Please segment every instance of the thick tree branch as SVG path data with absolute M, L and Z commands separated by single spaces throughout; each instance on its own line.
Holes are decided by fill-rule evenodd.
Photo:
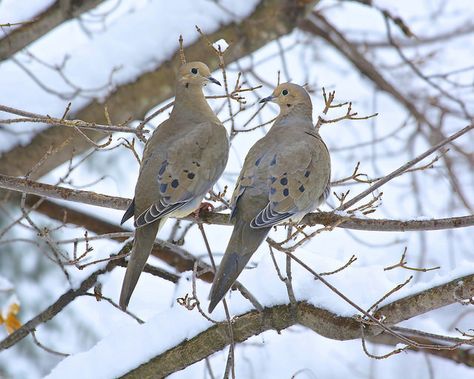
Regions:
M 174 92 L 175 71 L 179 64 L 179 49 L 172 56 L 151 72 L 145 73 L 133 82 L 118 87 L 104 102 L 94 101 L 72 116 L 76 119 L 93 122 L 99 124 L 108 124 L 104 112 L 105 104 L 114 124 L 120 124 L 127 120 L 142 119 L 149 109 L 173 96 Z M 292 31 L 299 20 L 306 15 L 306 9 L 311 9 L 315 1 L 296 2 L 289 0 L 262 0 L 250 16 L 238 23 L 231 23 L 208 35 L 209 40 L 214 41 L 222 38 L 228 41 L 232 41 L 232 45 L 226 50 L 226 62 L 230 63 L 253 52 L 279 37 Z M 73 129 L 54 126 L 40 132 L 27 146 L 17 146 L 0 157 L 0 173 L 17 176 L 25 175 L 46 153 L 52 146 L 54 151 L 35 173 L 32 179 L 38 178 L 68 160 L 74 155 L 79 154 L 92 147 L 91 143 Z M 210 54 L 205 41 L 201 38 L 185 48 L 188 60 L 198 60 L 206 62 L 211 69 L 217 69 L 220 59 L 214 54 Z M 84 133 L 94 142 L 104 138 L 104 133 L 97 131 L 88 131 Z
M 467 276 L 455 279 L 451 281 L 410 296 L 401 299 L 381 307 L 375 313 L 375 317 L 379 318 L 385 315 L 384 322 L 388 324 L 395 324 L 413 317 L 464 299 L 471 299 L 474 295 L 474 275 L 467 275 Z
M 260 312 L 253 311 L 233 318 L 233 336 L 235 341 L 242 342 L 254 335 L 260 334 L 267 330 L 273 330 L 280 331 L 296 324 L 303 325 L 321 335 L 331 339 L 342 340 L 361 338 L 361 325 L 354 317 L 342 317 L 328 311 L 303 302 L 296 303 L 296 319 L 294 309 L 289 305 L 279 305 L 267 308 Z M 180 370 L 222 349 L 229 344 L 226 322 L 221 322 L 196 336 L 155 357 L 122 377 L 127 379 L 138 378 L 155 378 L 157 373 L 164 376 Z M 474 275 L 469 275 L 439 286 L 393 302 L 383 308 L 384 314 L 391 322 L 384 321 L 389 325 L 407 319 L 398 310 L 400 305 L 412 317 L 446 305 L 446 299 L 450 299 L 449 304 L 456 302 L 453 284 L 462 281 L 464 285 L 464 291 L 472 296 L 474 292 Z M 380 335 L 380 330 L 376 327 L 365 328 L 364 335 L 366 339 Z M 433 341 L 424 339 L 423 341 L 433 345 Z M 468 359 L 460 362 L 467 364 L 472 361 Z M 441 295 L 440 301 L 436 295 Z M 390 342 L 395 341 L 390 337 Z M 377 340 L 383 340 L 380 336 Z
M 299 27 L 303 30 L 309 32 L 322 38 L 342 54 L 364 75 L 369 79 L 381 90 L 391 95 L 407 109 L 419 122 L 425 122 L 425 118 L 423 114 L 419 112 L 415 105 L 411 102 L 393 85 L 387 81 L 375 66 L 364 57 L 362 53 L 358 50 L 356 45 L 354 45 L 344 37 L 345 36 L 330 23 L 319 13 L 313 12 L 305 19 L 300 22 Z
M 34 20 L 25 24 L 9 33 L 0 40 L 0 62 L 10 57 L 28 45 L 32 43 L 59 25 L 68 20 L 79 16 L 100 4 L 104 0 L 56 0 L 50 7 L 34 18 Z
M 296 316 L 290 305 L 280 305 L 264 309 L 261 313 L 253 311 L 237 317 L 233 319 L 234 341 L 243 341 L 252 336 L 270 329 L 281 330 L 298 323 L 307 327 L 325 337 L 338 340 L 344 340 L 360 338 L 360 323 L 355 318 L 339 316 L 324 309 L 315 307 L 304 302 L 296 303 L 297 311 Z M 459 296 L 473 297 L 474 291 L 474 274 L 455 279 L 447 283 L 395 301 L 379 309 L 375 315 L 385 315 L 385 324 L 391 325 L 426 312 L 454 303 L 459 300 Z M 156 357 L 136 370 L 132 371 L 127 377 L 133 378 L 140 373 L 140 377 L 146 377 L 149 372 L 157 372 L 169 374 L 188 366 L 225 347 L 229 342 L 227 335 L 227 322 L 222 322 L 195 337 Z M 99 276 L 110 271 L 117 266 L 119 260 L 111 260 L 105 267 L 97 270 L 84 280 L 77 289 L 68 291 L 49 307 L 2 341 L 0 343 L 0 351 L 10 347 L 25 337 L 39 325 L 51 319 L 76 298 L 84 294 L 96 283 Z M 380 333 L 380 329 L 375 326 L 366 328 L 364 336 L 373 336 Z M 127 253 L 132 246 L 129 242 L 121 250 L 119 254 Z M 463 283 L 461 288 L 459 283 Z

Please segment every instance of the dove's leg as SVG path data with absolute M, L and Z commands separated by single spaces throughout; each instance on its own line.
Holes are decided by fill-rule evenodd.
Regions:
M 197 220 L 199 219 L 201 214 L 204 213 L 212 212 L 214 209 L 214 205 L 208 202 L 202 201 L 199 206 L 192 214 Z

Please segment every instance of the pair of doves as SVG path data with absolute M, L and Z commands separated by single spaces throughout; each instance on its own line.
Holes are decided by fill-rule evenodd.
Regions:
M 291 82 L 278 85 L 270 97 L 263 98 L 261 102 L 273 101 L 280 106 L 280 112 L 271 129 L 264 137 L 255 143 L 248 153 L 236 184 L 231 203 L 231 218 L 234 222 L 234 228 L 224 256 L 216 273 L 210 293 L 209 313 L 213 310 L 231 287 L 272 227 L 287 220 L 297 222 L 323 202 L 329 193 L 330 173 L 330 156 L 327 148 L 313 125 L 311 99 L 305 89 Z M 134 215 L 135 237 L 120 296 L 120 307 L 126 308 L 153 246 L 157 233 L 168 217 L 178 218 L 187 216 L 199 208 L 204 197 L 212 188 L 223 172 L 228 160 L 229 142 L 226 130 L 208 104 L 201 89 L 209 82 L 221 85 L 211 74 L 209 68 L 202 62 L 189 62 L 180 67 L 177 78 L 175 104 L 169 118 L 157 127 L 145 146 L 134 198 L 122 219 L 122 224 Z

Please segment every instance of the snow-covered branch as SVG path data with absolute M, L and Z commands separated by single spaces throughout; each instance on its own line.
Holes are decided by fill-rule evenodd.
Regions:
M 234 317 L 232 321 L 234 342 L 242 342 L 253 336 L 269 330 L 281 331 L 293 325 L 302 325 L 327 338 L 338 340 L 348 340 L 361 338 L 361 325 L 364 325 L 364 338 L 369 340 L 373 337 L 382 341 L 380 328 L 374 325 L 368 327 L 360 318 L 343 316 L 300 300 L 292 305 L 284 304 L 267 306 L 261 312 L 251 311 Z M 106 347 L 107 339 L 80 357 L 67 359 L 52 373 L 52 377 L 59 377 L 63 366 L 70 370 L 92 355 L 99 359 L 102 365 L 109 368 L 109 375 L 116 376 L 128 366 L 127 373 L 122 378 L 143 378 L 154 377 L 157 372 L 165 376 L 189 366 L 222 349 L 230 343 L 227 322 L 223 321 L 213 325 L 211 324 L 201 332 L 181 331 L 180 334 L 189 336 L 169 349 L 163 349 L 150 359 L 140 362 L 138 368 L 132 358 L 118 365 L 108 364 L 108 358 L 116 361 L 116 357 L 110 355 Z M 406 314 L 411 318 L 440 307 L 456 302 L 456 292 L 462 282 L 462 295 L 471 296 L 474 292 L 474 275 L 468 275 L 392 302 L 380 308 L 375 314 L 389 327 L 407 319 Z M 437 344 L 437 341 L 432 340 L 427 342 L 442 351 L 443 346 Z M 160 330 L 167 330 L 168 326 L 160 323 Z M 467 344 L 473 343 L 470 339 L 458 340 Z M 139 337 L 142 332 L 137 329 L 134 333 Z M 167 318 L 170 323 L 174 322 L 174 318 Z M 137 325 L 136 328 L 153 327 Z M 116 336 L 110 336 L 110 341 L 115 340 Z M 5 340 L 0 346 L 6 346 Z M 400 308 L 408 313 L 400 312 Z M 450 350 L 448 345 L 445 349 Z

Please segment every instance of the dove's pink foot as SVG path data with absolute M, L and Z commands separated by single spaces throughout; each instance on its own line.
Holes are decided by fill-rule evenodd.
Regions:
M 212 212 L 214 209 L 215 208 L 213 204 L 203 201 L 199 206 L 192 214 L 197 219 L 199 219 L 202 214 Z

